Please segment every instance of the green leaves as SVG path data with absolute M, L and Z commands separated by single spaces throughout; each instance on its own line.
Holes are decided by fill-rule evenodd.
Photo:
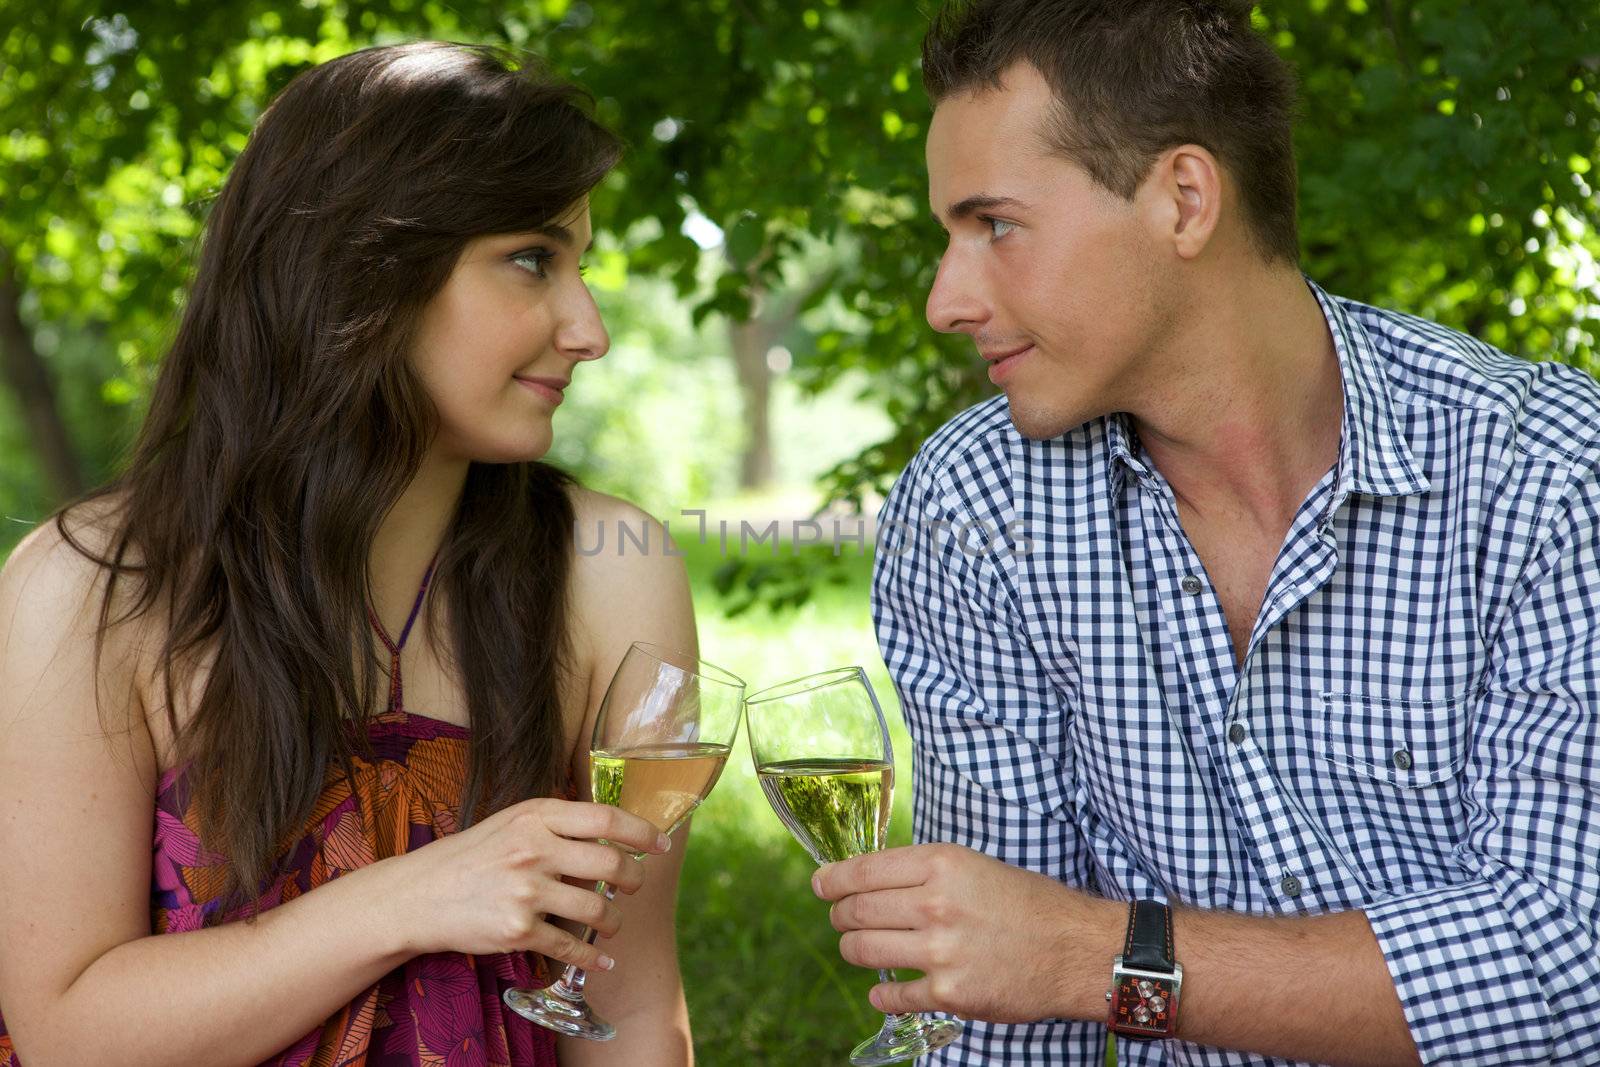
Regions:
M 486 0 L 249 0 L 227 5 L 137 4 L 111 16 L 82 0 L 26 5 L 10 0 L 0 62 L 20 76 L 0 80 L 0 241 L 18 265 L 29 322 L 54 331 L 60 349 L 99 355 L 93 366 L 118 404 L 142 393 L 186 281 L 198 219 L 269 95 L 305 66 L 371 43 L 417 37 L 494 40 L 526 46 L 587 86 L 632 147 L 622 169 L 593 197 L 596 226 L 617 236 L 631 274 L 660 274 L 694 302 L 693 321 L 751 315 L 752 293 L 801 288 L 812 335 L 787 342 L 807 356 L 794 372 L 806 388 L 824 390 L 844 374 L 865 372 L 897 432 L 828 475 L 826 492 L 847 501 L 886 486 L 922 439 L 961 407 L 992 393 L 964 343 L 934 334 L 920 315 L 942 240 L 927 216 L 923 140 L 930 116 L 916 67 L 926 5 L 728 0 L 689 4 L 535 0 L 508 9 Z M 1600 16 L 1591 0 L 1532 0 L 1516 4 L 1443 0 L 1277 0 L 1253 17 L 1299 71 L 1303 113 L 1297 131 L 1305 270 L 1335 292 L 1427 315 L 1525 356 L 1596 368 L 1600 213 L 1592 166 L 1600 140 Z M 725 247 L 704 278 L 701 248 L 681 231 L 689 210 L 723 224 Z
M 753 212 L 746 211 L 740 213 L 733 225 L 726 229 L 726 250 L 734 266 L 746 270 L 755 266 L 766 247 L 766 227 L 761 218 Z

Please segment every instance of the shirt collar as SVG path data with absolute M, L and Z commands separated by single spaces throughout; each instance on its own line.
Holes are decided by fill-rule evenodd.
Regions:
M 1108 476 L 1111 492 L 1114 497 L 1120 494 L 1130 473 L 1137 478 L 1148 477 L 1148 467 L 1134 455 L 1132 444 L 1132 430 L 1126 413 L 1115 412 L 1103 419 L 1108 460 Z
M 1401 496 L 1426 491 L 1430 485 L 1399 429 L 1380 356 L 1364 328 L 1354 321 L 1338 301 L 1308 279 L 1307 284 L 1320 305 L 1334 344 L 1341 376 L 1344 406 L 1334 499 L 1336 505 L 1352 492 L 1375 496 Z M 1144 479 L 1150 471 L 1134 452 L 1132 430 L 1125 413 L 1111 413 L 1104 420 L 1109 483 L 1113 496 L 1121 491 L 1129 474 Z

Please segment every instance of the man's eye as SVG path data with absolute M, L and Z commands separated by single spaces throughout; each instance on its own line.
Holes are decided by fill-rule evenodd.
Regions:
M 986 218 L 985 221 L 990 225 L 992 238 L 997 239 L 1001 238 L 1016 228 L 1016 224 L 996 218 Z
M 520 253 L 511 257 L 512 261 L 538 278 L 543 279 L 548 278 L 547 263 L 554 258 L 554 254 L 541 250 L 534 250 Z

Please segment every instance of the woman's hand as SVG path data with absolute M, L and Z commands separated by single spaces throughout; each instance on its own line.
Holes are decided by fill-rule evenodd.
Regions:
M 610 959 L 545 918 L 561 918 L 592 927 L 607 938 L 617 933 L 620 917 L 616 906 L 592 889 L 601 880 L 630 895 L 643 885 L 643 865 L 621 849 L 652 853 L 666 852 L 670 841 L 647 821 L 608 805 L 538 797 L 503 809 L 476 825 L 432 842 L 412 853 L 381 861 L 373 867 L 384 868 L 399 921 L 417 955 L 444 950 L 478 954 L 530 951 L 585 968 L 610 969 Z

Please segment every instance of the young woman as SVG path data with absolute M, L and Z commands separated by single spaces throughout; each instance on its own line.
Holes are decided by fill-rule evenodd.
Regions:
M 573 548 L 573 523 L 643 522 L 643 514 L 541 465 L 563 393 L 609 345 L 579 265 L 591 233 L 586 194 L 617 160 L 619 144 L 587 115 L 581 95 L 488 48 L 425 43 L 362 50 L 300 74 L 263 114 L 210 214 L 194 285 L 127 473 L 30 534 L 0 575 L 0 1065 L 452 1064 L 688 1063 L 692 1053 L 672 934 L 679 853 L 642 820 L 587 801 L 586 744 L 606 683 L 633 639 L 696 650 L 692 611 L 681 561 L 664 553 L 580 556 Z M 608 1045 L 565 1044 L 501 1007 L 504 988 L 547 981 L 540 956 L 595 969 L 589 992 L 620 1034 Z M 556 922 L 593 923 L 609 940 L 585 947 Z M 632 897 L 609 905 L 588 888 L 602 878 Z M 656 854 L 644 866 L 599 839 Z

